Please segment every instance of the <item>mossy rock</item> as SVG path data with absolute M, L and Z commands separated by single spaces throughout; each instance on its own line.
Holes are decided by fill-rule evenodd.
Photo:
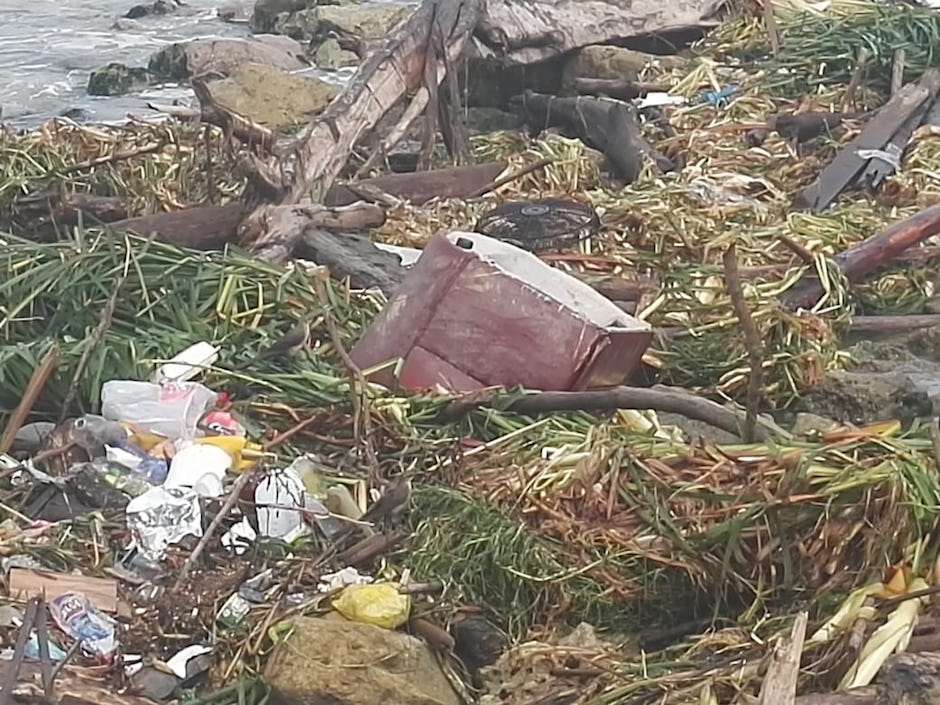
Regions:
M 103 68 L 91 73 L 87 88 L 88 95 L 99 96 L 115 96 L 142 90 L 152 84 L 151 74 L 145 68 L 129 67 L 119 63 L 113 62 Z

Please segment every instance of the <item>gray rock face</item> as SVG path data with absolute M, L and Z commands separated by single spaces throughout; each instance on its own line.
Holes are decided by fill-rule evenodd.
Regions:
M 295 621 L 293 632 L 270 659 L 266 674 L 277 702 L 293 705 L 374 705 L 381 703 L 400 705 L 458 705 L 460 700 L 441 671 L 435 658 L 423 641 L 407 634 L 332 617 L 325 618 L 303 618 Z
M 111 63 L 103 68 L 91 73 L 87 88 L 88 95 L 101 96 L 116 96 L 140 90 L 152 84 L 152 78 L 149 72 L 142 68 L 128 67 L 119 63 Z
M 165 80 L 182 80 L 211 73 L 229 76 L 241 66 L 250 63 L 263 65 L 287 71 L 301 70 L 308 65 L 303 58 L 303 46 L 288 37 L 272 35 L 259 35 L 244 39 L 201 39 L 170 45 L 151 56 L 148 68 L 153 75 Z

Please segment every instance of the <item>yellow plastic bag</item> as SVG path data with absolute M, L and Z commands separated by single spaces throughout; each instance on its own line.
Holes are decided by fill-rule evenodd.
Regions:
M 396 585 L 389 583 L 379 583 L 364 585 L 348 585 L 331 604 L 345 619 L 390 629 L 394 629 L 405 623 L 409 618 L 411 606 L 410 596 L 399 593 Z

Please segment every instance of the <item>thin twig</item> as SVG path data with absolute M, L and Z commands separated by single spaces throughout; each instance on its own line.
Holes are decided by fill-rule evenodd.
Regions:
M 299 422 L 290 428 L 279 434 L 264 444 L 263 447 L 264 451 L 269 451 L 288 440 L 311 424 L 319 418 L 319 416 L 312 416 Z
M 115 282 L 113 290 L 100 314 L 98 323 L 86 342 L 85 348 L 77 364 L 59 414 L 58 423 L 62 423 L 68 415 L 70 407 L 78 389 L 83 374 L 93 352 L 97 349 L 110 327 L 120 292 L 130 272 L 124 271 Z
M 918 590 L 909 592 L 883 600 L 878 606 L 882 609 L 890 608 L 909 600 L 935 595 L 940 593 L 940 585 L 934 585 Z
M 367 383 L 361 370 L 351 358 L 344 346 L 335 320 L 330 309 L 331 305 L 324 281 L 317 277 L 314 282 L 316 293 L 323 307 L 324 320 L 334 347 L 349 376 L 351 386 L 354 417 L 354 434 L 357 448 L 364 450 L 371 475 L 375 480 L 379 479 L 379 463 L 372 444 L 372 432 L 370 406 L 367 396 Z
M 178 590 L 186 580 L 192 567 L 204 551 L 215 532 L 236 503 L 243 488 L 252 474 L 246 471 L 242 473 L 236 481 L 219 511 L 210 523 L 204 534 L 193 551 L 187 558 L 182 566 L 174 586 L 174 590 Z
M 724 254 L 724 263 L 726 283 L 733 306 L 739 319 L 742 330 L 750 368 L 750 373 L 747 387 L 745 424 L 742 435 L 746 443 L 752 443 L 755 439 L 758 409 L 761 395 L 763 355 L 762 344 L 745 299 L 737 262 L 736 245 L 732 244 Z
M 493 191 L 505 185 L 543 168 L 551 164 L 553 160 L 549 158 L 542 158 L 534 162 L 504 176 L 468 195 L 466 198 L 476 198 Z
M 59 674 L 77 652 L 81 646 L 82 642 L 79 638 L 72 643 L 65 656 L 62 660 L 55 664 L 50 677 L 50 685 L 54 686 L 55 681 Z
M 815 258 L 807 249 L 787 236 L 782 235 L 778 235 L 778 240 L 788 249 L 800 259 L 803 263 L 811 266 L 815 264 Z
M 58 175 L 65 175 L 99 166 L 129 159 L 157 152 L 165 146 L 166 141 L 161 141 L 154 144 L 141 148 L 119 152 L 106 156 L 100 157 L 71 165 L 59 171 Z

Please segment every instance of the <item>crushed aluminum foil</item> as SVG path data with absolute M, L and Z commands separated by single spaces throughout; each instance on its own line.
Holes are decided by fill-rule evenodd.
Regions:
M 126 507 L 126 515 L 128 527 L 141 553 L 148 559 L 154 561 L 160 561 L 167 547 L 190 535 L 202 537 L 201 512 L 197 494 L 188 488 L 168 488 L 157 486 L 131 500 Z

